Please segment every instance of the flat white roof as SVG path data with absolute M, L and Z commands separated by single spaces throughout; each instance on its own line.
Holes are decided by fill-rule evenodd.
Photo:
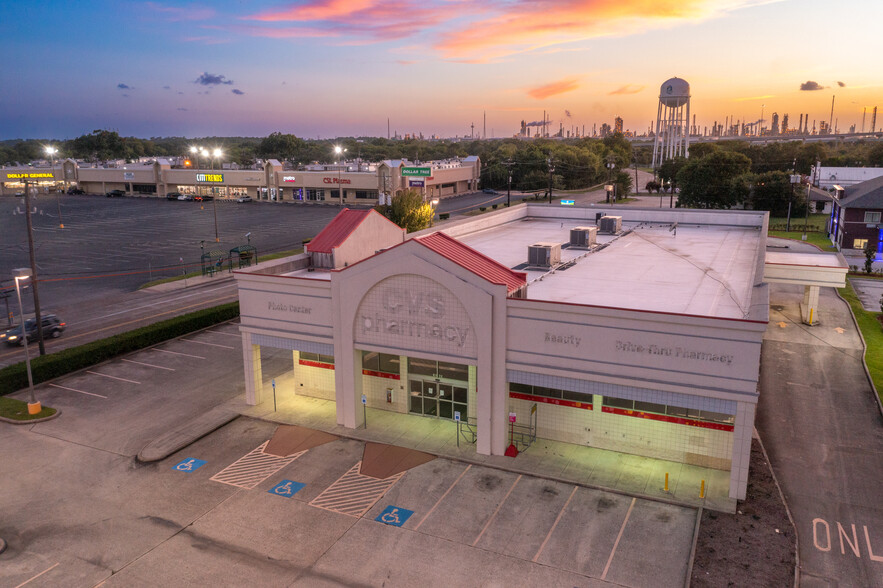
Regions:
M 528 299 L 738 319 L 748 319 L 761 241 L 758 228 L 718 225 L 679 226 L 675 234 L 670 224 L 624 222 L 621 235 L 598 234 L 598 247 L 591 252 L 568 247 L 570 229 L 587 223 L 569 219 L 523 218 L 460 237 L 463 243 L 511 268 L 528 273 Z M 561 258 L 562 268 L 551 270 L 526 267 L 528 246 L 538 242 L 562 243 Z

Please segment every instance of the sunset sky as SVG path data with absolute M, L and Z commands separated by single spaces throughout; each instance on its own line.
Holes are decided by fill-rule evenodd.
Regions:
M 834 116 L 841 131 L 862 123 L 862 110 L 880 106 L 877 128 L 883 127 L 882 9 L 876 0 L 821 1 L 707 0 L 351 0 L 170 2 L 166 1 L 40 1 L 2 3 L 3 34 L 0 40 L 0 138 L 71 138 L 102 128 L 129 136 L 264 136 L 276 130 L 303 137 L 386 136 L 389 117 L 392 132 L 447 136 L 480 134 L 485 111 L 488 136 L 507 137 L 519 131 L 520 120 L 541 121 L 545 109 L 554 125 L 587 130 L 622 115 L 625 128 L 644 133 L 656 116 L 660 83 L 676 75 L 691 84 L 692 108 L 700 128 L 732 116 L 749 122 L 787 112 L 794 127 L 802 113 L 827 122 L 835 94 Z

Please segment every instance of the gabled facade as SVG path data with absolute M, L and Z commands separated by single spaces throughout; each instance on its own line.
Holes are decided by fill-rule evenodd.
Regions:
M 877 260 L 883 258 L 883 176 L 856 184 L 842 191 L 840 198 L 835 199 L 830 221 L 832 239 L 839 249 L 864 249 L 867 244 L 875 251 Z

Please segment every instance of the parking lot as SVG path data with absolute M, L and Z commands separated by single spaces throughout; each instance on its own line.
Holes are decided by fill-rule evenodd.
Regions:
M 228 323 L 64 377 L 37 389 L 38 399 L 63 411 L 60 418 L 31 426 L 0 426 L 0 459 L 9 475 L 0 477 L 0 534 L 10 546 L 0 557 L 0 586 L 65 586 L 200 585 L 496 585 L 639 586 L 684 585 L 696 521 L 694 509 L 438 458 L 382 481 L 358 473 L 366 443 L 343 437 L 284 459 L 263 456 L 260 448 L 276 431 L 275 423 L 241 417 L 162 461 L 142 465 L 133 456 L 155 437 L 242 393 L 240 344 L 235 323 Z
M 249 242 L 262 254 L 300 247 L 304 239 L 314 237 L 340 209 L 336 206 L 304 205 L 280 205 L 265 203 L 242 204 L 227 200 L 208 202 L 180 202 L 157 198 L 106 198 L 102 196 L 63 196 L 57 201 L 55 196 L 40 195 L 32 200 L 34 235 L 39 276 L 43 281 L 40 292 L 42 305 L 51 308 L 70 304 L 74 301 L 109 297 L 133 290 L 151 280 L 198 270 L 202 249 L 226 251 Z M 0 197 L 0 214 L 3 230 L 0 234 L 0 287 L 12 287 L 12 268 L 29 266 L 23 198 Z M 219 243 L 215 242 L 215 211 L 217 215 Z

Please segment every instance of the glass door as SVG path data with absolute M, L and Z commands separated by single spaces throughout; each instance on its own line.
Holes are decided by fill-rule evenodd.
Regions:
M 409 413 L 453 420 L 455 411 L 460 413 L 461 420 L 465 421 L 467 417 L 467 389 L 465 385 L 461 386 L 456 384 L 440 382 L 432 380 L 412 379 L 410 383 L 410 402 Z

